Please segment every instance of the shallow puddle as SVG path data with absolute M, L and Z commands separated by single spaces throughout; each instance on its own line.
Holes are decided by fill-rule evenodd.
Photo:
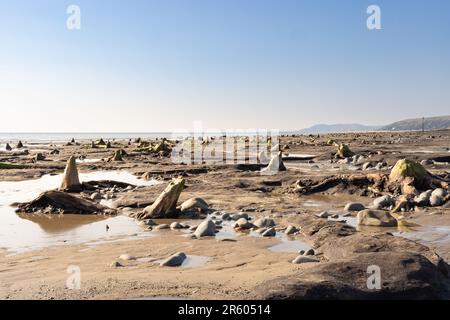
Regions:
M 199 256 L 191 255 L 187 255 L 187 258 L 184 260 L 182 265 L 180 266 L 183 268 L 194 268 L 203 266 L 209 261 L 209 257 L 205 256 Z
M 101 159 L 76 159 L 76 163 L 82 164 L 85 163 L 93 163 L 100 162 L 103 160 Z
M 311 245 L 310 247 L 306 242 L 299 240 L 292 239 L 288 237 L 283 234 L 284 236 L 280 236 L 281 242 L 281 243 L 275 245 L 268 248 L 268 250 L 272 251 L 272 252 L 293 253 L 297 253 L 301 250 L 307 251 L 307 250 L 311 249 Z
M 50 246 L 91 242 L 95 245 L 95 241 L 113 239 L 120 237 L 127 239 L 151 236 L 151 232 L 145 232 L 136 224 L 135 220 L 124 216 L 73 215 L 15 214 L 15 208 L 11 207 L 12 203 L 29 201 L 35 198 L 42 192 L 60 187 L 61 175 L 46 175 L 38 179 L 15 182 L 5 181 L 0 182 L 0 247 L 12 252 L 21 252 L 44 248 Z M 145 181 L 140 179 L 128 172 L 122 171 L 101 171 L 92 173 L 80 174 L 80 180 L 84 182 L 96 180 L 113 180 L 139 186 L 156 184 L 156 181 Z M 110 230 L 106 229 L 107 224 Z

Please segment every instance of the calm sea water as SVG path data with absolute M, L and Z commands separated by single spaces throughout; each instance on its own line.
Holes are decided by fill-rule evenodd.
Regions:
M 172 133 L 164 132 L 152 132 L 150 133 L 0 133 L 0 141 L 4 142 L 11 141 L 18 141 L 20 140 L 25 142 L 28 141 L 69 141 L 73 138 L 76 140 L 90 140 L 103 138 L 104 140 L 108 139 L 109 140 L 115 139 L 119 140 L 124 139 L 128 139 L 141 138 L 145 139 L 164 138 L 172 138 Z
M 76 140 L 96 140 L 102 138 L 105 140 L 111 140 L 113 139 L 120 140 L 140 138 L 145 139 L 166 138 L 171 139 L 180 138 L 188 136 L 192 136 L 192 133 L 180 133 L 164 132 L 118 133 L 64 133 L 0 133 L 0 141 L 2 143 L 19 141 L 26 142 L 34 141 L 45 142 L 52 142 L 69 141 L 73 138 Z M 206 136 L 216 136 L 224 134 L 224 132 L 219 132 L 217 133 L 210 133 L 204 135 Z M 232 135 L 248 135 L 250 132 L 236 132 Z M 263 135 L 263 132 L 259 133 Z

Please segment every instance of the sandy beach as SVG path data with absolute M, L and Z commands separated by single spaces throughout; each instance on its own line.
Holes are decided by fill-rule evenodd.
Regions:
M 352 299 L 371 298 L 448 298 L 448 263 L 450 259 L 450 220 L 448 202 L 437 206 L 418 206 L 393 213 L 393 207 L 381 210 L 391 213 L 399 223 L 395 226 L 365 226 L 357 223 L 359 211 L 345 210 L 346 204 L 357 203 L 368 209 L 376 198 L 388 194 L 384 191 L 377 194 L 370 186 L 345 182 L 304 193 L 298 192 L 299 179 L 304 187 L 334 177 L 350 177 L 373 174 L 388 174 L 400 158 L 423 164 L 428 173 L 448 179 L 450 156 L 448 143 L 450 135 L 449 130 L 430 132 L 388 132 L 282 136 L 279 145 L 286 170 L 272 175 L 261 175 L 261 170 L 268 164 L 175 164 L 167 151 L 151 152 L 142 147 L 143 141 L 125 139 L 108 142 L 108 147 L 96 147 L 88 140 L 43 143 L 34 141 L 23 141 L 23 148 L 0 152 L 0 162 L 23 167 L 0 169 L 0 248 L 0 299 L 153 299 L 157 298 L 214 299 L 309 299 L 332 298 Z M 85 191 L 75 194 L 109 209 L 103 213 L 82 215 L 42 212 L 16 212 L 17 204 L 31 201 L 43 192 L 59 188 L 67 161 L 74 155 L 81 182 L 109 180 L 130 185 Z M 201 215 L 145 219 L 137 218 L 145 208 L 153 204 L 172 180 L 178 177 L 184 178 L 184 187 L 176 201 L 178 206 L 191 198 L 201 198 L 208 204 L 208 210 L 194 209 Z M 367 286 L 367 268 L 376 264 L 382 269 L 382 289 L 370 290 Z M 216 228 L 215 236 L 193 237 L 195 227 L 207 220 L 214 221 Z M 161 266 L 161 261 L 178 252 L 182 252 L 188 257 L 177 267 Z M 358 158 L 335 159 L 337 145 L 346 144 Z M 68 283 L 73 265 L 80 269 L 80 287 L 73 289 Z M 301 253 L 313 249 L 307 263 L 292 263 Z M 119 149 L 126 152 L 119 162 L 110 159 Z M 156 147 L 162 140 L 145 140 L 146 145 Z M 235 226 L 241 217 L 253 226 Z M 286 234 L 287 227 L 295 227 L 297 232 Z M 261 236 L 273 226 L 273 235 Z M 270 220 L 271 226 L 255 226 Z M 13 147 L 19 141 L 8 141 Z M 393 194 L 397 203 L 401 196 Z M 37 160 L 38 153 L 44 156 Z

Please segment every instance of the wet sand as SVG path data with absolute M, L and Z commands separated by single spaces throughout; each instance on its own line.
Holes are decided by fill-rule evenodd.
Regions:
M 313 217 L 324 210 L 341 215 L 346 202 L 360 202 L 367 205 L 374 199 L 361 194 L 359 189 L 333 190 L 314 195 L 300 196 L 288 192 L 289 187 L 298 179 L 317 178 L 357 172 L 360 165 L 329 163 L 336 148 L 325 143 L 330 139 L 349 144 L 354 153 L 365 155 L 370 162 L 386 161 L 389 167 L 403 157 L 418 161 L 425 159 L 450 156 L 448 152 L 450 131 L 428 133 L 370 133 L 325 135 L 312 139 L 307 136 L 283 137 L 280 145 L 289 147 L 282 151 L 287 156 L 296 155 L 293 159 L 284 161 L 288 170 L 273 176 L 261 176 L 258 171 L 241 170 L 237 165 L 191 165 L 173 164 L 169 158 L 143 154 L 135 151 L 136 144 L 128 145 L 128 141 L 114 141 L 111 149 L 90 149 L 90 141 L 78 141 L 79 145 L 24 143 L 29 155 L 16 154 L 21 150 L 0 153 L 0 162 L 26 164 L 30 168 L 0 170 L 0 288 L 0 299 L 119 299 L 163 297 L 176 297 L 200 299 L 245 299 L 254 297 L 254 289 L 268 281 L 312 273 L 317 265 L 313 263 L 297 265 L 291 262 L 302 248 L 314 247 L 314 242 L 303 233 L 289 237 L 282 234 L 284 228 L 291 224 L 302 227 L 304 217 Z M 191 240 L 186 230 L 147 230 L 127 215 L 142 210 L 143 204 L 153 201 L 164 188 L 168 181 L 179 174 L 185 175 L 187 187 L 181 194 L 180 202 L 193 197 L 202 197 L 215 210 L 233 213 L 245 211 L 255 219 L 268 216 L 276 220 L 278 231 L 276 238 L 264 238 L 258 235 L 235 231 L 226 226 L 213 238 Z M 78 168 L 84 181 L 99 178 L 100 172 L 107 172 L 106 176 L 118 181 L 134 183 L 138 188 L 119 194 L 111 202 L 122 200 L 121 214 L 115 217 L 99 216 L 74 216 L 16 215 L 10 205 L 14 202 L 29 201 L 40 192 L 57 186 L 66 161 L 70 155 L 85 156 L 85 161 L 78 161 Z M 420 226 L 412 228 L 362 228 L 357 232 L 366 234 L 390 233 L 416 241 L 434 250 L 448 262 L 450 258 L 450 239 L 447 235 L 450 228 L 449 209 L 438 207 L 408 214 L 408 221 Z M 189 267 L 160 267 L 156 262 L 182 250 L 196 262 Z M 79 266 L 81 271 L 81 289 L 77 290 L 66 289 L 67 268 L 72 265 Z M 98 160 L 108 158 L 117 148 L 122 148 L 131 154 L 122 162 L 109 162 Z M 450 172 L 449 163 L 441 162 L 426 167 L 432 173 Z M 34 163 L 30 161 L 36 151 L 46 153 L 46 160 Z M 299 155 L 314 155 L 313 162 L 295 159 Z M 122 261 L 117 258 L 124 254 L 135 256 L 136 260 Z M 324 263 L 330 259 L 319 252 L 317 256 Z M 110 267 L 116 260 L 124 266 Z M 54 149 L 61 151 L 56 156 L 49 153 Z M 192 226 L 197 222 L 182 220 Z M 148 181 L 140 178 L 147 173 Z M 354 223 L 349 216 L 347 224 Z M 156 222 L 165 224 L 174 220 Z M 336 221 L 345 219 L 341 216 Z

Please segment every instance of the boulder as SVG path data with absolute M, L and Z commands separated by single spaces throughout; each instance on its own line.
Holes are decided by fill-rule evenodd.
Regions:
M 195 211 L 206 212 L 210 209 L 206 201 L 201 198 L 195 197 L 196 198 L 191 198 L 182 203 L 177 209 L 182 212 Z
M 432 194 L 429 200 L 431 206 L 435 207 L 436 206 L 440 206 L 445 203 L 444 198 L 436 194 Z
M 406 159 L 398 160 L 394 167 L 393 167 L 389 176 L 389 184 L 400 184 L 402 187 L 402 193 L 413 193 L 415 192 L 414 188 L 422 189 L 427 189 L 430 185 L 431 177 L 425 168 L 420 164 L 410 160 Z M 408 186 L 412 188 L 404 188 Z
M 395 202 L 394 198 L 390 195 L 384 195 L 373 200 L 371 207 L 374 209 L 380 209 L 388 207 L 395 204 Z
M 297 233 L 300 230 L 297 227 L 290 225 L 286 228 L 285 233 L 285 234 L 290 235 Z
M 270 228 L 264 231 L 261 235 L 264 237 L 274 237 L 276 235 L 276 231 L 274 227 L 273 227 L 271 228 Z
M 360 203 L 353 202 L 351 203 L 347 203 L 345 207 L 344 208 L 345 211 L 350 212 L 361 211 L 365 209 L 365 207 L 364 205 Z
M 254 225 L 248 221 L 248 220 L 244 218 L 240 218 L 234 223 L 233 228 L 248 229 L 250 229 L 254 227 Z
M 430 204 L 430 198 L 432 194 L 432 190 L 428 190 L 421 193 L 417 196 L 414 199 L 414 200 L 418 205 L 422 206 L 426 206 Z
M 367 226 L 390 227 L 397 227 L 397 221 L 389 212 L 380 210 L 363 210 L 358 213 L 357 218 L 357 225 Z
M 44 161 L 46 159 L 45 155 L 41 153 L 37 153 L 34 158 L 34 159 L 36 162 L 39 161 Z
M 183 178 L 178 178 L 173 180 L 159 196 L 152 205 L 145 208 L 142 213 L 138 215 L 138 219 L 164 218 L 177 217 L 176 208 L 177 202 L 180 195 L 184 187 L 185 181 Z
M 178 222 L 174 222 L 170 224 L 170 229 L 176 230 L 179 229 L 183 229 L 183 225 L 182 225 Z
M 275 226 L 275 224 L 274 220 L 267 217 L 263 218 L 262 218 L 255 220 L 254 225 L 255 226 L 259 228 L 270 228 Z
M 309 263 L 316 262 L 314 263 L 320 262 L 320 260 L 316 258 L 308 256 L 302 255 L 301 255 L 297 257 L 292 261 L 292 263 L 297 264 Z
M 178 252 L 164 260 L 160 262 L 160 266 L 165 266 L 174 267 L 182 265 L 182 264 L 187 257 L 185 253 L 181 252 Z
M 82 187 L 82 186 L 79 179 L 78 172 L 76 164 L 76 160 L 74 156 L 71 156 L 66 165 L 61 185 L 59 189 L 64 191 L 71 192 L 76 192 L 81 191 Z
M 215 236 L 216 225 L 210 220 L 205 220 L 197 227 L 194 233 L 194 235 L 198 238 L 208 236 Z
M 351 157 L 355 155 L 346 144 L 340 144 L 337 148 L 336 155 L 334 155 L 338 158 L 346 158 Z
M 432 191 L 431 196 L 436 196 L 444 198 L 446 197 L 448 193 L 447 190 L 446 190 L 442 188 L 437 188 Z

